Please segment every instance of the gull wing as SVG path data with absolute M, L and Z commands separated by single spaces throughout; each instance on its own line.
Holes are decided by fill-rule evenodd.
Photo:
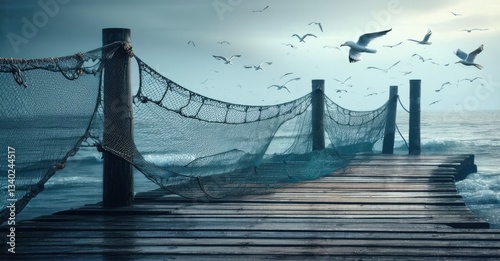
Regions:
M 467 54 L 459 49 L 457 49 L 456 53 L 455 51 L 456 57 L 457 55 L 460 59 L 464 60 L 467 59 Z
M 227 58 L 226 57 L 213 55 L 213 56 L 215 59 L 227 61 Z
M 424 42 L 428 42 L 429 39 L 432 34 L 432 31 L 430 30 L 429 29 L 427 33 L 424 37 L 423 40 Z
M 241 55 L 231 55 L 228 60 L 231 60 L 233 58 L 241 57 Z
M 255 66 L 249 65 L 244 65 L 244 68 L 249 69 L 254 67 Z
M 391 29 L 383 31 L 371 33 L 364 34 L 359 37 L 357 44 L 363 46 L 367 46 L 373 39 L 377 38 L 386 34 L 392 30 L 392 27 Z M 352 51 L 352 48 L 351 49 Z
M 386 70 L 388 70 L 392 68 L 401 62 L 399 61 L 395 63 Z
M 360 55 L 361 53 L 357 51 L 352 48 L 351 48 L 349 52 L 349 62 L 351 63 L 355 62 L 360 61 Z
M 479 47 L 468 55 L 466 60 L 470 62 L 473 62 L 477 55 L 483 51 L 483 45 L 482 45 Z
M 307 33 L 309 34 L 304 35 L 303 38 L 307 37 L 308 36 L 312 36 L 316 38 L 318 37 L 313 34 Z

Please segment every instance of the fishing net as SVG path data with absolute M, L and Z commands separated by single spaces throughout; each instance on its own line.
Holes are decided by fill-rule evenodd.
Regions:
M 44 189 L 44 183 L 58 170 L 64 167 L 68 157 L 75 154 L 80 144 L 88 135 L 88 130 L 99 100 L 99 92 L 102 68 L 102 54 L 104 50 L 111 55 L 121 44 L 115 44 L 88 52 L 57 58 L 35 59 L 14 59 L 0 58 L 0 150 L 0 169 L 3 174 L 0 179 L 0 199 L 2 206 L 0 217 L 3 223 L 9 216 L 21 211 L 31 198 L 35 196 Z
M 385 123 L 386 104 L 373 111 L 360 112 L 348 110 L 337 105 L 325 96 L 325 112 L 324 119 L 326 149 L 312 150 L 312 93 L 286 103 L 266 106 L 254 106 L 235 104 L 216 100 L 196 93 L 161 75 L 136 56 L 140 79 L 137 93 L 133 97 L 133 140 L 128 140 L 119 133 L 120 126 L 114 129 L 104 128 L 102 74 L 105 63 L 111 59 L 117 59 L 116 50 L 129 48 L 123 43 L 116 43 L 96 50 L 67 57 L 35 60 L 0 59 L 0 120 L 0 145 L 3 150 L 15 148 L 15 196 L 8 193 L 10 181 L 6 178 L 0 179 L 1 199 L 5 204 L 1 211 L 2 222 L 8 219 L 11 210 L 7 206 L 10 198 L 17 199 L 15 212 L 19 212 L 31 198 L 43 190 L 44 183 L 59 169 L 63 167 L 68 157 L 75 154 L 82 143 L 92 144 L 102 151 L 108 151 L 130 162 L 148 178 L 166 190 L 191 199 L 205 199 L 220 198 L 230 195 L 265 193 L 271 188 L 292 182 L 314 179 L 323 176 L 344 165 L 355 153 L 372 150 L 374 143 L 381 139 Z M 8 153 L 2 153 L 0 169 L 9 170 Z M 116 123 L 131 118 L 111 119 Z

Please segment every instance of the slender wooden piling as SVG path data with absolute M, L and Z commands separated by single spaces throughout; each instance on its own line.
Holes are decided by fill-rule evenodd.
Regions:
M 383 143 L 382 153 L 389 154 L 393 154 L 394 148 L 395 131 L 396 121 L 397 106 L 398 92 L 398 86 L 390 86 L 389 100 L 386 124 L 385 129 Z
M 123 155 L 118 156 L 108 151 L 103 151 L 103 207 L 117 207 L 128 206 L 133 203 L 133 169 L 131 163 L 125 159 L 132 160 L 133 130 L 132 106 L 130 72 L 130 58 L 123 48 L 116 50 L 111 59 L 105 61 L 104 74 L 104 135 L 103 139 L 104 147 L 109 146 L 113 143 L 115 145 L 121 146 L 120 150 L 123 151 Z M 117 41 L 130 42 L 130 29 L 116 28 L 107 28 L 102 31 L 103 46 Z
M 312 138 L 313 142 L 312 146 L 312 150 L 321 150 L 325 148 L 325 144 L 324 117 L 324 108 L 325 104 L 324 99 L 324 85 L 325 81 L 321 79 L 322 80 L 312 80 L 312 98 L 311 96 L 312 102 Z
M 409 107 L 410 112 L 409 119 L 409 155 L 421 155 L 421 137 L 420 132 L 421 122 L 420 118 L 421 92 L 421 80 L 419 79 L 417 80 L 410 80 L 410 103 Z

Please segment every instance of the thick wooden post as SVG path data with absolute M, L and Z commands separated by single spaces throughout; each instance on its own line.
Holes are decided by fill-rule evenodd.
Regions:
M 421 80 L 410 80 L 410 101 L 409 108 L 410 112 L 409 119 L 409 155 L 421 155 L 421 137 L 420 133 L 421 123 L 420 117 L 421 97 Z
M 394 148 L 395 131 L 396 121 L 397 104 L 398 94 L 398 86 L 390 86 L 390 88 L 387 117 L 384 135 L 382 153 L 389 154 L 393 154 Z
M 130 58 L 123 48 L 117 49 L 111 59 L 105 61 L 104 74 L 104 106 L 104 132 L 103 139 L 104 147 L 110 146 L 112 142 L 115 146 L 120 146 L 119 150 L 124 154 L 120 157 L 108 151 L 103 151 L 103 207 L 117 207 L 128 206 L 133 203 L 133 169 L 131 163 L 125 159 L 132 160 L 133 132 L 132 106 L 130 74 Z M 130 42 L 130 29 L 116 28 L 107 28 L 102 31 L 103 46 L 117 41 Z
M 321 150 L 325 148 L 325 142 L 324 119 L 324 109 L 325 105 L 324 96 L 324 80 L 312 80 L 312 115 L 312 150 Z

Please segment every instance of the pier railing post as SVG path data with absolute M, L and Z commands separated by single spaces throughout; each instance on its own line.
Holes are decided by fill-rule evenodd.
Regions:
M 104 71 L 103 86 L 104 127 L 103 142 L 104 147 L 109 144 L 113 143 L 123 145 L 124 155 L 132 155 L 133 135 L 132 102 L 131 93 L 130 70 L 130 56 L 122 49 L 117 49 L 111 59 L 105 61 Z M 133 203 L 133 169 L 131 163 L 125 159 L 114 154 L 108 151 L 103 151 L 103 207 L 117 207 L 128 206 Z M 102 31 L 103 46 L 117 41 L 130 42 L 130 29 L 118 28 L 107 28 Z
M 388 110 L 386 123 L 384 135 L 382 153 L 389 154 L 393 154 L 394 148 L 395 133 L 396 121 L 397 106 L 398 92 L 398 86 L 390 86 L 389 99 L 387 110 Z
M 410 80 L 410 97 L 409 112 L 410 110 L 409 119 L 409 155 L 421 155 L 421 138 L 420 134 L 421 122 L 420 118 L 421 96 L 421 80 L 419 79 L 417 80 Z
M 321 150 L 325 148 L 325 143 L 324 120 L 324 109 L 325 105 L 324 96 L 324 85 L 325 81 L 321 79 L 322 80 L 312 80 L 312 95 L 311 99 L 312 107 L 312 142 L 313 142 L 312 146 L 312 150 Z

